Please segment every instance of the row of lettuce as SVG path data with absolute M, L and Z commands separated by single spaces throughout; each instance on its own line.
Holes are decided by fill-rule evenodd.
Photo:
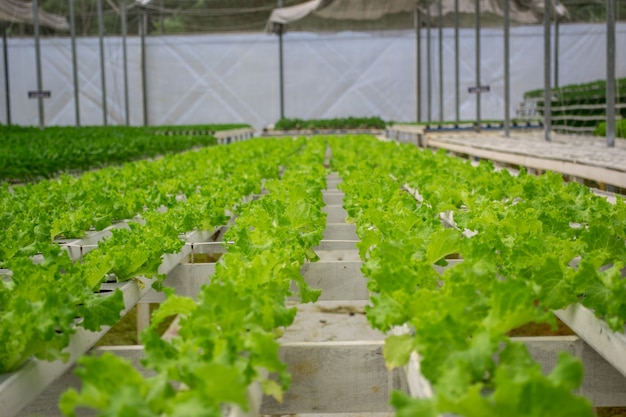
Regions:
M 232 210 L 245 196 L 259 192 L 263 179 L 278 178 L 280 167 L 304 146 L 302 141 L 252 141 L 225 147 L 204 148 L 199 151 L 167 156 L 155 161 L 140 161 L 88 172 L 79 177 L 65 176 L 28 185 L 12 187 L 5 183 L 0 190 L 0 229 L 4 235 L 0 242 L 0 329 L 0 373 L 14 371 L 30 356 L 48 360 L 65 357 L 63 351 L 78 325 L 90 330 L 117 323 L 124 306 L 121 291 L 105 297 L 94 294 L 107 275 L 122 281 L 141 275 L 160 279 L 158 271 L 164 253 L 177 253 L 184 244 L 180 234 L 195 230 L 211 230 L 228 222 Z M 74 262 L 62 248 L 65 239 L 78 238 L 113 225 L 111 236 L 100 242 L 97 248 L 85 254 L 79 262 Z
M 392 400 L 400 416 L 437 416 L 448 413 L 461 416 L 594 416 L 590 401 L 573 394 L 582 382 L 582 364 L 566 352 L 560 354 L 556 367 L 545 376 L 524 345 L 507 337 L 507 332 L 530 322 L 556 324 L 552 311 L 577 302 L 595 311 L 612 329 L 622 332 L 626 321 L 626 285 L 622 276 L 626 258 L 626 204 L 622 198 L 612 205 L 578 183 L 563 184 L 561 176 L 549 173 L 538 177 L 521 172 L 517 177 L 505 170 L 497 171 L 485 160 L 475 167 L 468 162 L 409 146 L 384 143 L 365 137 L 332 139 L 333 166 L 344 179 L 345 206 L 361 240 L 358 245 L 372 298 L 366 314 L 372 326 L 384 332 L 406 324 L 408 333 L 387 337 L 384 354 L 390 368 L 406 364 L 413 351 L 421 356 L 421 371 L 435 389 L 433 398 L 416 399 L 397 392 Z M 446 258 L 462 258 L 451 265 Z M 441 274 L 435 267 L 445 267 Z
M 302 263 L 317 260 L 311 248 L 320 242 L 326 222 L 326 215 L 322 211 L 322 191 L 325 187 L 324 141 L 309 141 L 303 151 L 289 159 L 281 178 L 265 181 L 266 194 L 238 208 L 235 221 L 223 238 L 230 243 L 209 283 L 203 286 L 197 300 L 168 293 L 165 301 L 152 318 L 152 325 L 140 336 L 146 350 L 142 364 L 153 376 L 145 377 L 135 370 L 130 362 L 111 355 L 83 358 L 77 371 L 82 380 L 82 391 L 68 390 L 61 399 L 60 408 L 67 415 L 72 416 L 82 407 L 94 409 L 101 415 L 203 416 L 210 417 L 225 415 L 232 406 L 248 409 L 248 389 L 253 382 L 258 382 L 264 393 L 280 400 L 290 381 L 285 364 L 279 361 L 277 335 L 294 321 L 297 308 L 285 306 L 293 281 L 298 285 L 301 302 L 316 301 L 319 291 L 310 289 L 300 274 Z M 162 320 L 174 314 L 180 318 L 178 334 L 169 341 L 164 341 L 154 329 Z
M 0 181 L 20 182 L 37 180 L 54 176 L 66 172 L 79 172 L 138 159 L 179 152 L 196 147 L 213 145 L 217 142 L 213 134 L 218 131 L 244 127 L 249 125 L 232 124 L 227 125 L 160 126 L 156 127 L 97 126 L 89 127 L 49 127 L 44 130 L 33 127 L 28 127 L 0 125 Z
M 62 411 L 71 417 L 80 407 L 94 408 L 100 415 L 219 416 L 229 404 L 247 408 L 246 389 L 258 380 L 265 393 L 280 398 L 290 379 L 278 357 L 277 332 L 292 322 L 296 310 L 284 307 L 292 280 L 298 284 L 301 301 L 314 301 L 319 293 L 307 286 L 298 271 L 303 262 L 317 259 L 312 249 L 321 239 L 325 221 L 321 192 L 325 183 L 324 154 L 328 144 L 332 149 L 332 167 L 344 178 L 345 206 L 360 235 L 359 247 L 373 299 L 366 315 L 374 327 L 384 331 L 406 324 L 410 333 L 388 337 L 384 353 L 389 366 L 404 365 L 413 351 L 422 357 L 422 371 L 434 387 L 435 397 L 415 400 L 397 392 L 392 399 L 400 415 L 434 416 L 447 412 L 465 416 L 593 415 L 590 402 L 573 394 L 583 377 L 580 362 L 563 353 L 556 368 L 545 376 L 522 344 L 510 341 L 506 332 L 528 322 L 555 322 L 551 311 L 578 302 L 592 309 L 614 329 L 622 331 L 626 317 L 626 290 L 621 271 L 626 261 L 626 205 L 621 198 L 613 206 L 577 183 L 563 185 L 560 175 L 529 176 L 522 172 L 517 178 L 482 161 L 476 168 L 463 161 L 410 146 L 379 142 L 369 135 L 309 139 L 257 140 L 129 164 L 18 187 L 3 186 L 0 191 L 1 227 L 10 239 L 0 241 L 0 267 L 6 268 L 0 281 L 0 373 L 13 371 L 30 356 L 48 360 L 60 357 L 77 325 L 93 330 L 116 322 L 124 306 L 119 291 L 105 298 L 93 294 L 108 273 L 123 281 L 139 275 L 157 277 L 162 254 L 177 252 L 182 246 L 181 234 L 193 230 L 211 230 L 229 221 L 231 209 L 237 217 L 227 234 L 228 251 L 196 301 L 170 293 L 141 338 L 147 353 L 143 364 L 153 376 L 141 376 L 128 362 L 110 355 L 83 358 L 78 371 L 83 383 L 82 392 L 68 391 L 61 400 Z M 77 262 L 73 262 L 54 239 L 84 236 L 85 230 L 99 230 L 124 218 L 130 220 Z M 172 314 L 181 317 L 179 335 L 169 342 L 163 341 L 154 328 Z M 464 260 L 438 274 L 434 266 L 445 266 L 450 255 Z M 244 205 L 243 196 L 260 193 L 263 182 L 268 193 Z M 34 254 L 41 254 L 42 263 L 31 262 Z M 276 374 L 268 380 L 263 370 Z
M 282 118 L 274 124 L 275 130 L 330 130 L 353 129 L 384 129 L 389 124 L 376 115 L 371 117 L 347 117 L 328 119 L 311 119 L 289 118 Z

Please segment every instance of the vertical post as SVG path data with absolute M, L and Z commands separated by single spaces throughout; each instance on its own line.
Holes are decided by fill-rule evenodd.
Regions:
M 81 125 L 80 119 L 79 91 L 79 87 L 77 65 L 76 35 L 75 24 L 75 15 L 74 0 L 69 0 L 70 25 L 71 37 L 72 68 L 74 89 L 75 122 L 77 128 Z
M 125 125 L 130 125 L 129 108 L 129 92 L 128 81 L 127 46 L 127 9 L 126 0 L 121 0 L 120 3 L 121 25 L 122 39 L 123 65 L 124 94 Z
M 280 23 L 278 36 L 279 42 L 279 83 L 280 115 L 281 120 L 285 117 L 284 108 L 284 63 L 283 56 L 284 58 L 283 51 L 283 25 Z
M 551 141 L 551 59 L 551 42 L 550 38 L 551 22 L 551 6 L 552 4 L 550 0 L 545 0 L 544 3 L 544 135 L 546 141 Z
M 456 122 L 458 126 L 460 122 L 460 73 L 459 40 L 459 0 L 455 0 L 454 4 L 455 12 L 454 42 L 455 54 L 455 102 Z
M 283 119 L 284 117 L 284 70 L 283 39 L 284 25 L 280 23 L 279 28 L 278 36 L 279 42 L 279 89 L 280 111 L 280 118 Z M 277 0 L 277 7 L 281 8 L 283 4 L 282 0 Z
M 421 77 L 422 73 L 421 68 L 421 13 L 418 6 L 416 6 L 415 13 L 416 41 L 416 112 L 417 122 L 421 122 L 421 91 L 422 93 Z
M 141 302 L 136 304 L 137 312 L 136 320 L 137 328 L 137 338 L 139 341 L 142 331 L 150 325 L 150 304 L 148 303 Z
M 163 12 L 160 12 L 159 17 L 159 33 L 162 34 L 164 33 L 164 20 L 163 16 L 164 16 Z M 165 6 L 164 4 L 164 0 L 160 0 L 160 10 L 164 10 Z
M 476 0 L 475 13 L 475 42 L 476 46 L 475 55 L 476 77 L 476 85 L 477 89 L 476 94 L 476 125 L 475 127 L 477 131 L 481 131 L 481 94 L 480 90 L 481 82 L 481 78 L 480 39 L 480 29 L 481 25 L 480 10 L 480 0 Z
M 38 106 L 39 126 L 42 130 L 45 125 L 44 103 L 41 93 L 43 89 L 41 59 L 40 40 L 38 6 L 38 0 L 33 0 L 32 4 L 33 8 L 34 39 L 35 44 L 36 64 L 37 89 L 38 93 Z
M 510 137 L 510 0 L 504 0 L 504 67 L 504 99 L 505 103 L 504 110 L 504 129 L 505 137 Z
M 8 55 L 7 33 L 8 21 L 1 21 L 2 27 L 3 49 L 4 76 L 5 88 L 5 97 L 6 109 L 7 125 L 11 125 L 11 118 L 10 87 L 9 78 Z
M 442 0 L 438 0 L 438 50 L 439 72 L 439 116 L 440 124 L 443 124 L 444 118 L 444 106 L 443 83 L 443 27 L 442 4 Z
M 142 84 L 142 93 L 143 115 L 143 125 L 148 127 L 148 113 L 147 90 L 147 76 L 146 53 L 146 43 L 145 41 L 147 29 L 147 13 L 144 7 L 141 10 L 141 62 Z
M 427 3 L 427 22 L 426 20 L 427 28 L 427 92 L 427 119 L 428 123 L 432 123 L 432 80 L 431 57 L 431 18 L 430 5 L 431 4 Z
M 559 87 L 559 61 L 560 27 L 560 19 L 558 15 L 559 14 L 555 14 L 555 29 L 554 52 L 554 87 L 557 88 Z
M 616 0 L 606 0 L 607 32 L 607 60 L 606 102 L 606 139 L 608 147 L 614 147 L 616 134 L 615 123 L 615 100 L 616 102 L 615 86 L 616 82 L 615 77 L 615 49 L 616 37 L 615 28 Z
M 103 40 L 104 32 L 103 17 L 102 0 L 97 0 L 98 27 L 99 41 L 100 64 L 101 78 L 102 100 L 103 122 L 104 127 L 108 124 L 107 115 L 107 106 L 106 83 L 105 65 L 104 48 L 104 44 Z

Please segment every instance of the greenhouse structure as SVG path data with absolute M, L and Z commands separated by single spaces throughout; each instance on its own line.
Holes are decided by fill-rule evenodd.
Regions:
M 0 0 L 2 44 L 0 121 L 0 417 L 218 417 L 292 416 L 347 417 L 595 417 L 626 417 L 626 2 L 617 0 Z

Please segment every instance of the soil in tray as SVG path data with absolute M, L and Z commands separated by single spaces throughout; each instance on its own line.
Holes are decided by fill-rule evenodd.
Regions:
M 573 331 L 564 323 L 560 319 L 556 318 L 558 328 L 554 329 L 548 324 L 544 323 L 529 323 L 512 330 L 506 335 L 510 337 L 520 337 L 543 336 L 568 336 L 577 334 Z
M 215 263 L 221 258 L 224 253 L 198 253 L 196 254 L 189 254 L 187 261 L 189 263 Z
M 626 407 L 604 407 L 600 408 L 596 408 L 596 415 L 599 417 L 626 417 Z
M 114 346 L 135 345 L 140 344 L 137 335 L 137 307 L 135 306 L 114 326 L 99 340 L 96 346 Z M 167 330 L 174 318 L 174 316 L 165 320 L 158 327 L 158 333 L 162 334 Z M 160 305 L 152 302 L 150 305 L 150 314 L 152 314 Z

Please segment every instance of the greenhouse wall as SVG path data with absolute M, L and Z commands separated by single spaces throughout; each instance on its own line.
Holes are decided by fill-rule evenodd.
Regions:
M 264 34 L 169 36 L 151 36 L 146 39 L 148 116 L 149 124 L 178 124 L 246 122 L 259 129 L 279 119 L 279 64 L 277 36 Z M 287 33 L 284 38 L 285 117 L 326 118 L 348 116 L 381 116 L 384 120 L 411 121 L 416 120 L 416 78 L 415 33 L 411 31 L 395 32 Z M 605 24 L 573 24 L 560 26 L 560 85 L 605 79 Z M 44 90 L 50 90 L 53 96 L 45 101 L 45 120 L 47 125 L 73 125 L 75 121 L 70 38 L 44 38 L 41 43 Z M 511 115 L 515 114 L 524 92 L 543 87 L 543 29 L 540 25 L 511 28 Z M 28 38 L 9 38 L 9 52 L 12 123 L 27 125 L 38 125 L 37 101 L 27 98 L 27 91 L 36 90 L 34 41 Z M 489 28 L 481 31 L 482 85 L 490 85 L 490 92 L 482 94 L 482 119 L 503 119 L 503 30 Z M 81 125 L 103 124 L 98 38 L 79 38 L 77 42 L 80 95 Z M 124 124 L 124 89 L 121 38 L 105 37 L 105 49 L 108 123 Z M 474 29 L 460 29 L 460 119 L 472 120 L 476 114 L 475 97 L 467 88 L 475 85 Z M 140 40 L 136 37 L 128 37 L 128 66 L 131 125 L 143 124 Z M 453 28 L 444 28 L 443 35 L 444 120 L 455 119 L 454 48 Z M 439 120 L 439 78 L 437 28 L 431 32 L 432 120 Z M 626 77 L 626 23 L 617 25 L 617 77 Z M 422 36 L 422 116 L 427 114 L 426 79 L 426 36 L 423 31 Z M 0 101 L 0 122 L 6 123 L 5 101 Z M 3 97 L 5 93 L 3 83 L 0 88 Z

